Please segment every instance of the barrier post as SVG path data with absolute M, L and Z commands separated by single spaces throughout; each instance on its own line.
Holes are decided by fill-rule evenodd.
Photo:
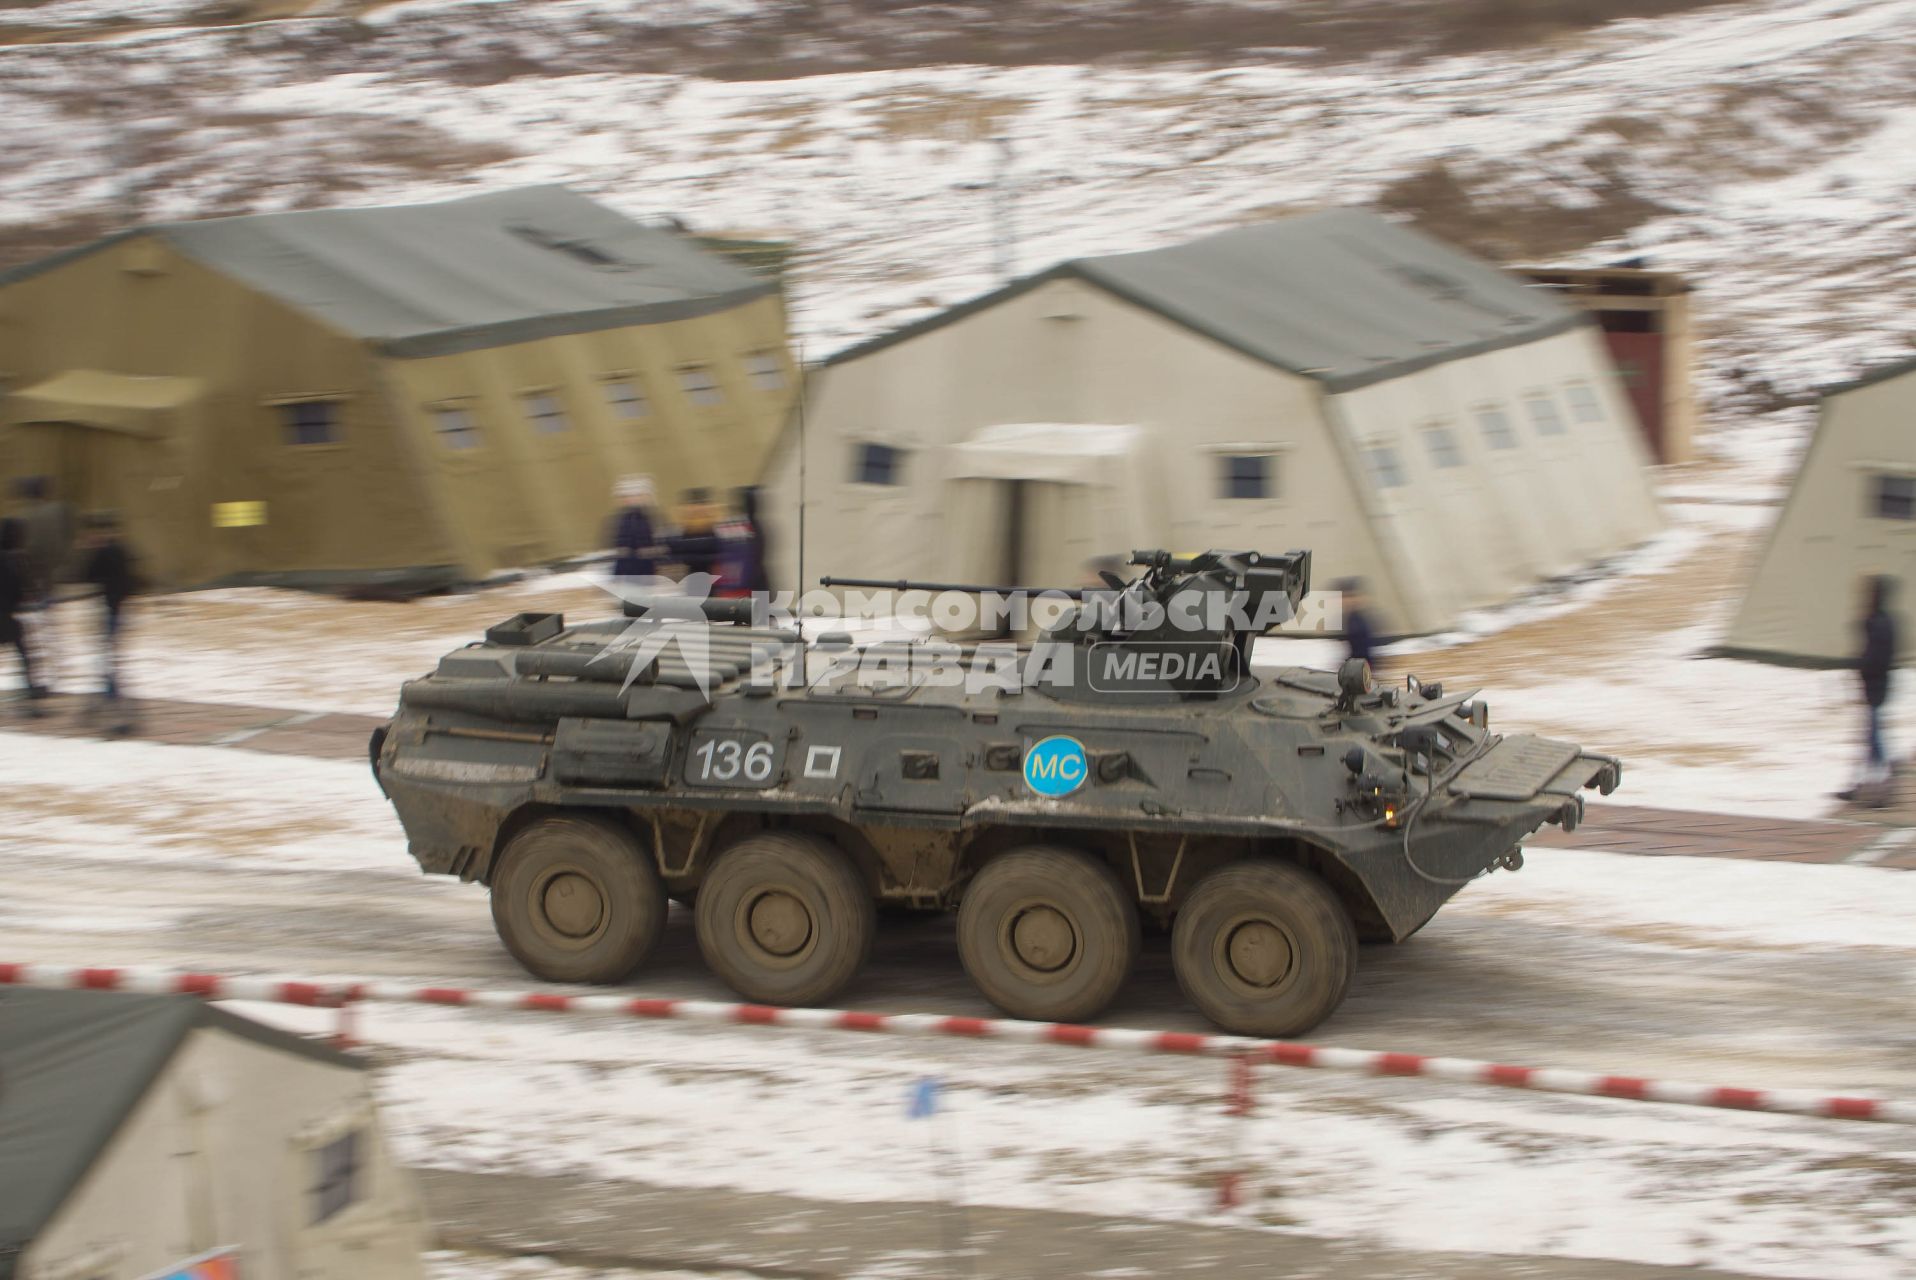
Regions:
M 1229 1154 L 1226 1166 L 1220 1173 L 1217 1190 L 1217 1208 L 1227 1213 L 1241 1206 L 1243 1199 L 1243 1180 L 1246 1157 L 1248 1122 L 1254 1111 L 1253 1088 L 1254 1057 L 1240 1052 L 1229 1057 L 1227 1065 L 1229 1076 L 1224 1114 L 1230 1122 Z
M 349 993 L 342 993 L 333 1002 L 336 1012 L 335 1032 L 332 1038 L 333 1047 L 342 1050 L 350 1050 L 358 1047 L 355 1029 L 355 1004 L 353 995 Z

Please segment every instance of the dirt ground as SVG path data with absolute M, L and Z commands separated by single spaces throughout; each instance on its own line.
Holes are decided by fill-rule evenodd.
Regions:
M 470 1174 L 428 1169 L 417 1173 L 441 1239 L 456 1246 L 507 1254 L 556 1249 L 533 1224 L 565 1218 L 565 1261 L 595 1266 L 641 1260 L 703 1272 L 721 1268 L 759 1277 L 884 1277 L 888 1280 L 949 1280 L 954 1274 L 1006 1280 L 1056 1280 L 1064 1275 L 1115 1280 L 1146 1276 L 1222 1277 L 1232 1280 L 1353 1280 L 1385 1276 L 1405 1280 L 1732 1280 L 1731 1272 L 1578 1259 L 1398 1251 L 1216 1222 L 1162 1223 L 984 1206 L 956 1209 L 919 1202 L 838 1204 L 789 1196 L 740 1194 L 559 1177 Z
M 1417 57 L 1520 47 L 1569 37 L 1612 21 L 1668 15 L 1724 3 L 1728 0 L 1310 0 L 1268 8 L 1209 0 L 1112 0 L 1093 9 L 1053 0 L 1027 4 L 1012 22 L 1000 5 L 971 0 L 954 3 L 898 3 L 893 0 L 802 0 L 798 3 L 767 4 L 760 13 L 724 21 L 658 27 L 658 51 L 680 60 L 676 70 L 752 78 L 962 62 L 1009 66 L 1119 59 L 1197 58 L 1233 62 L 1279 49 L 1341 60 L 1386 53 Z M 184 26 L 220 27 L 306 17 L 354 19 L 391 6 L 394 0 L 208 0 L 188 14 Z M 107 38 L 156 25 L 108 18 L 76 26 L 31 23 L 31 11 L 55 0 L 9 0 L 0 7 L 28 20 L 0 29 L 0 44 Z M 814 54 L 787 61 L 789 49 L 820 46 L 831 50 L 823 64 Z M 537 22 L 537 0 L 520 0 L 521 21 Z
M 1492 689 L 1503 683 L 1600 676 L 1657 644 L 1661 636 L 1716 617 L 1744 589 L 1768 531 L 1760 528 L 1717 530 L 1665 572 L 1626 578 L 1592 604 L 1508 627 L 1482 639 L 1452 644 L 1385 663 L 1385 672 L 1394 676 L 1423 667 L 1439 672 L 1444 680 Z M 1701 464 L 1670 471 L 1702 475 L 1708 468 Z

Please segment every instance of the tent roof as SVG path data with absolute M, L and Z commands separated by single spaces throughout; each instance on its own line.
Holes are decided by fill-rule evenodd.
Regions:
M 572 333 L 690 318 L 728 309 L 775 291 L 776 286 L 671 231 L 648 227 L 562 186 L 537 186 L 426 204 L 377 208 L 313 210 L 153 225 L 0 274 L 0 285 L 33 275 L 131 235 L 150 234 L 206 266 L 396 356 L 440 355 Z
M 1349 390 L 1446 361 L 1535 340 L 1588 322 L 1587 314 L 1471 255 L 1368 210 L 1334 209 L 1221 232 L 1182 244 L 1143 252 L 1075 259 L 837 354 L 827 363 L 838 364 L 934 329 L 1058 278 L 1078 277 L 1272 366 L 1319 380 L 1335 391 Z
M 280 1050 L 362 1070 L 364 1064 L 348 1055 L 214 1008 L 196 997 L 9 988 L 0 992 L 0 1280 L 11 1280 L 18 1256 L 59 1209 L 189 1034 L 199 1027 L 216 1028 Z
M 162 434 L 165 414 L 199 398 L 202 386 L 198 379 L 167 376 L 139 376 L 73 368 L 6 396 L 0 403 L 0 423 L 69 422 L 141 436 Z
M 1869 369 L 1851 380 L 1823 388 L 1819 393 L 1825 397 L 1839 395 L 1858 390 L 1916 372 L 1916 355 L 1908 358 Z

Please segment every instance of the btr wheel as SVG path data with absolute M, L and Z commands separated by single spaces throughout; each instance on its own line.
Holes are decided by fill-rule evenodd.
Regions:
M 859 872 L 842 850 L 823 838 L 801 833 L 768 832 L 743 839 L 720 854 L 700 884 L 695 905 L 698 942 L 708 966 L 734 990 L 751 1001 L 781 1005 L 812 1005 L 828 1001 L 854 977 L 869 954 L 875 928 L 874 900 Z
M 1141 944 L 1138 908 L 1107 865 L 1079 851 L 1047 846 L 1031 846 L 1003 853 L 985 865 L 966 890 L 957 916 L 960 957 L 973 982 L 992 1004 L 1013 1017 L 1056 1022 L 1086 1021 L 1097 1016 L 1118 993 L 1134 965 Z
M 491 908 L 498 934 L 510 953 L 533 975 L 552 981 L 608 984 L 623 981 L 643 963 L 660 938 L 668 907 L 653 860 L 628 830 L 602 817 L 564 815 L 538 819 L 513 835 L 502 853 L 491 887 Z
M 1178 981 L 1188 998 L 1211 1020 L 1232 1033 L 1270 1037 L 1300 1035 L 1325 1019 L 1342 1001 L 1356 970 L 1357 940 L 1348 912 L 1320 879 L 1302 868 L 1277 862 L 1241 862 L 1219 869 L 1201 881 L 1181 906 L 1173 927 L 1173 962 Z

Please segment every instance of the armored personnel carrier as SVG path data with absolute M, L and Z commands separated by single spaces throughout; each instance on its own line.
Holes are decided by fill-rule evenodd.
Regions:
M 487 883 L 499 937 L 530 973 L 555 982 L 621 983 L 646 963 L 674 899 L 694 905 L 698 942 L 709 967 L 745 999 L 782 1006 L 825 1003 L 856 977 L 872 943 L 877 905 L 956 914 L 958 952 L 981 993 L 1009 1016 L 1054 1021 L 1094 1019 L 1127 981 L 1146 920 L 1169 928 L 1176 977 L 1193 1004 L 1226 1030 L 1269 1037 L 1300 1034 L 1331 1014 L 1353 981 L 1360 940 L 1404 940 L 1475 876 L 1521 864 L 1519 842 L 1546 822 L 1575 827 L 1589 786 L 1608 794 L 1620 781 L 1620 762 L 1561 741 L 1492 732 L 1482 699 L 1415 680 L 1380 688 L 1361 660 L 1337 670 L 1249 670 L 1251 638 L 1296 607 L 1309 585 L 1310 554 L 1213 551 L 1189 558 L 1137 552 L 1129 581 L 1107 572 L 1107 591 L 1073 592 L 1063 615 L 1027 646 L 921 638 L 857 646 L 842 632 L 805 643 L 748 601 L 637 600 L 614 619 L 573 626 L 557 615 L 518 615 L 403 687 L 396 716 L 372 738 L 373 765 L 423 871 Z M 938 587 L 825 579 L 827 586 Z

